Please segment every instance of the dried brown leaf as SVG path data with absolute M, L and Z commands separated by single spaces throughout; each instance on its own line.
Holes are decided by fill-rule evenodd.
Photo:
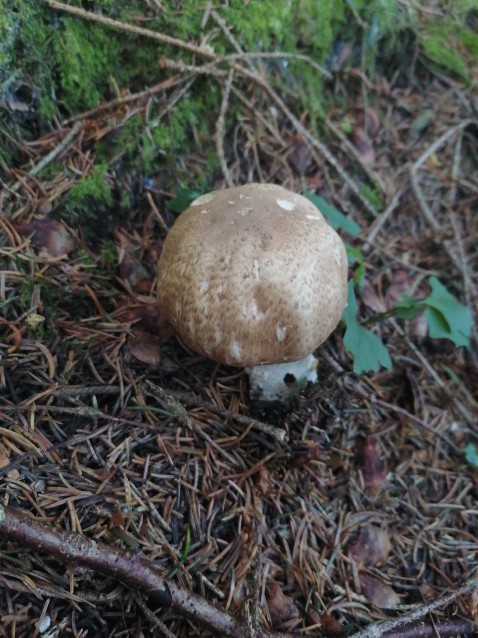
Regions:
M 385 301 L 375 290 L 369 283 L 365 283 L 360 293 L 361 299 L 365 306 L 378 313 L 385 312 L 387 308 Z
M 438 593 L 434 587 L 428 583 L 425 582 L 420 584 L 418 588 L 422 597 L 424 602 L 427 603 L 431 602 L 438 597 Z
M 292 452 L 291 465 L 293 467 L 299 467 L 307 464 L 313 461 L 318 461 L 321 457 L 321 449 L 319 444 L 313 440 L 301 440 L 297 446 L 293 446 Z
M 166 339 L 172 337 L 174 333 L 172 328 L 169 323 L 165 320 L 158 303 L 145 303 L 126 306 L 121 307 L 113 313 L 114 318 L 121 323 L 129 324 L 127 323 L 135 324 L 140 328 L 142 332 L 148 332 L 156 336 L 160 339 Z
M 354 117 L 356 126 L 363 128 L 371 138 L 374 138 L 378 133 L 380 129 L 380 122 L 379 115 L 376 109 L 372 108 L 365 109 L 358 109 L 355 113 Z
M 364 486 L 374 496 L 383 486 L 386 480 L 386 475 L 384 463 L 379 456 L 377 443 L 375 437 L 369 434 L 363 444 L 359 449 L 357 458 L 358 464 L 362 471 Z
M 294 170 L 300 175 L 304 175 L 310 167 L 312 162 L 312 157 L 309 148 L 301 138 L 298 138 L 293 146 L 293 149 L 286 158 Z
M 367 574 L 362 573 L 359 577 L 363 593 L 372 605 L 382 609 L 394 609 L 401 603 L 400 598 L 396 592 L 390 586 L 378 579 Z
M 284 594 L 279 584 L 275 582 L 269 582 L 267 585 L 267 600 L 273 627 L 277 627 L 289 620 L 299 617 L 299 611 L 292 598 Z
M 128 341 L 128 347 L 130 352 L 135 358 L 149 366 L 155 366 L 159 365 L 161 354 L 160 346 L 158 338 L 148 333 L 139 333 Z
M 359 566 L 373 566 L 386 561 L 391 548 L 390 538 L 386 530 L 371 524 L 368 524 L 361 527 L 359 535 L 356 541 L 349 547 L 349 554 Z
M 32 236 L 31 240 L 34 246 L 50 257 L 58 257 L 62 255 L 69 254 L 75 247 L 75 241 L 71 234 L 64 224 L 59 220 L 48 218 L 33 220 L 34 221 L 27 223 L 22 223 L 17 226 L 20 233 Z
M 336 635 L 342 633 L 342 627 L 339 621 L 333 616 L 330 614 L 326 613 L 320 616 L 323 630 L 323 635 L 327 636 L 330 635 Z
M 375 163 L 375 153 L 372 142 L 367 132 L 362 127 L 355 126 L 352 130 L 351 134 L 353 143 L 360 155 L 363 163 L 368 167 L 373 167 Z

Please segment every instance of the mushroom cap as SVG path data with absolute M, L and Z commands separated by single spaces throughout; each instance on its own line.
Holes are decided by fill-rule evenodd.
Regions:
M 347 259 L 344 244 L 338 235 L 328 224 L 315 205 L 302 196 L 275 185 L 251 183 L 246 185 L 213 192 L 200 196 L 179 217 L 169 232 L 158 264 L 157 291 L 160 307 L 177 334 L 193 351 L 217 361 L 237 366 L 277 363 L 301 359 L 322 343 L 336 327 L 346 303 L 347 291 Z

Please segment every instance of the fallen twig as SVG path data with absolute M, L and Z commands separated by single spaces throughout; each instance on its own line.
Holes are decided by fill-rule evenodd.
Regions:
M 427 638 L 430 636 L 438 636 L 441 638 L 446 638 L 459 635 L 461 636 L 477 634 L 477 625 L 473 621 L 456 618 L 448 621 L 433 624 L 421 622 L 413 625 L 412 627 L 384 634 L 382 638 Z
M 440 597 L 430 603 L 422 605 L 409 613 L 397 618 L 387 621 L 377 623 L 370 626 L 366 629 L 353 634 L 350 638 L 389 638 L 391 631 L 397 628 L 421 619 L 422 618 L 435 610 L 444 608 L 461 596 L 468 594 L 478 588 L 478 579 L 475 578 L 468 581 L 455 591 Z M 395 633 L 395 637 L 402 634 Z
M 48 554 L 61 563 L 92 569 L 109 577 L 117 579 L 133 589 L 139 589 L 148 594 L 152 605 L 172 608 L 192 622 L 197 623 L 220 635 L 240 638 L 249 636 L 247 625 L 243 620 L 234 618 L 197 595 L 180 587 L 174 582 L 163 577 L 159 569 L 139 552 L 123 550 L 100 543 L 76 533 L 56 530 L 31 518 L 21 511 L 8 507 L 0 506 L 0 534 L 2 538 L 10 540 L 32 549 Z M 258 630 L 255 638 L 288 638 L 291 634 Z

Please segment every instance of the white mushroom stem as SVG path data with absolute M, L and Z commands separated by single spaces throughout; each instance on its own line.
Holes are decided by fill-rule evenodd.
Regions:
M 311 353 L 305 357 L 297 361 L 275 364 L 251 366 L 245 369 L 249 376 L 251 397 L 252 396 L 259 401 L 269 402 L 276 401 L 285 402 L 306 386 L 309 381 L 313 383 L 317 381 L 317 367 L 318 361 Z

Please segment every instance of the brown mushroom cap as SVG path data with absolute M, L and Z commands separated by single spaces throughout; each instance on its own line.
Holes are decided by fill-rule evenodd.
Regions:
M 347 258 L 342 240 L 308 199 L 275 185 L 251 183 L 243 186 L 213 192 L 199 197 L 179 217 L 169 232 L 158 264 L 157 291 L 160 307 L 178 335 L 194 351 L 214 360 L 236 366 L 277 363 L 299 359 L 310 353 L 328 337 L 339 321 L 346 303 L 347 287 Z

